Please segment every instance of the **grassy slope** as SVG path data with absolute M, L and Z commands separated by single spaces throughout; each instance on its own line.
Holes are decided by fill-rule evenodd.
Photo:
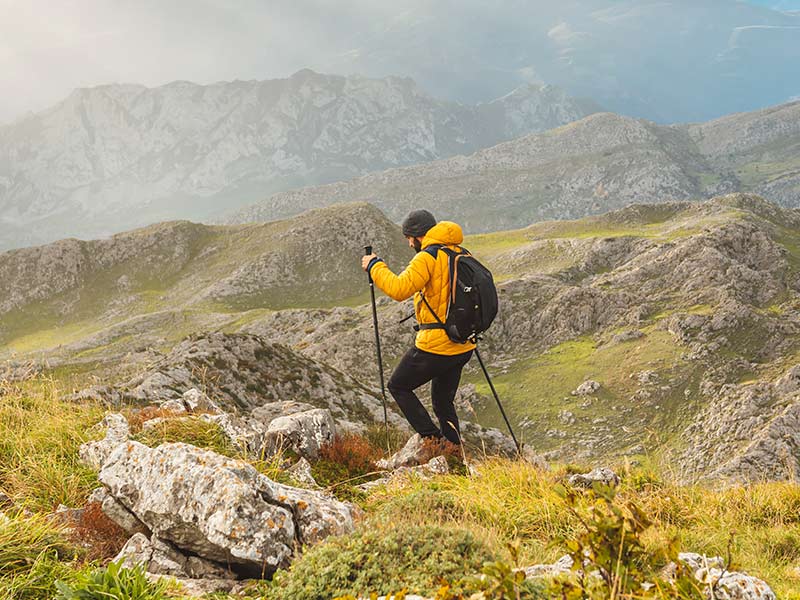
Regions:
M 618 330 L 600 330 L 540 351 L 512 354 L 512 363 L 493 369 L 495 383 L 521 437 L 543 451 L 555 449 L 567 439 L 581 440 L 578 447 L 599 455 L 645 449 L 648 453 L 669 445 L 699 407 L 697 389 L 705 366 L 682 358 L 688 349 L 664 329 L 665 322 L 675 314 L 710 314 L 715 307 L 694 305 L 694 299 L 676 296 L 657 308 L 638 326 L 643 338 L 620 342 L 611 341 Z M 70 361 L 80 360 L 82 366 L 61 366 L 60 374 L 89 374 L 97 361 L 147 344 L 164 351 L 192 332 L 207 329 L 234 331 L 285 306 L 311 307 L 351 301 L 347 294 L 358 288 L 347 276 L 341 289 L 326 298 L 315 295 L 318 285 L 301 282 L 293 291 L 271 299 L 261 296 L 244 300 L 239 307 L 230 303 L 192 302 L 195 293 L 209 282 L 225 276 L 248 257 L 257 257 L 267 245 L 278 252 L 286 242 L 269 241 L 298 225 L 292 220 L 272 224 L 209 228 L 198 225 L 202 238 L 192 251 L 194 257 L 211 247 L 219 250 L 208 258 L 188 261 L 186 267 L 174 274 L 171 282 L 155 284 L 145 278 L 134 284 L 135 300 L 113 319 L 83 319 L 21 335 L 9 345 L 17 351 L 40 351 L 50 347 L 85 340 L 87 335 L 141 312 L 141 321 L 128 321 L 71 351 Z M 701 213 L 698 204 L 676 203 L 639 206 L 603 216 L 571 221 L 538 223 L 524 229 L 468 237 L 464 245 L 490 266 L 500 282 L 545 273 L 559 278 L 574 269 L 594 240 L 623 237 L 662 244 L 671 243 L 735 219 L 755 217 L 737 204 L 723 205 L 709 213 Z M 750 356 L 763 340 L 761 331 L 742 325 L 718 356 L 720 361 Z M 743 369 L 732 382 L 774 377 L 795 361 L 800 350 L 800 339 L 787 345 L 783 356 L 754 373 Z M 799 232 L 783 224 L 771 225 L 774 238 L 786 248 L 789 265 L 800 272 Z M 505 428 L 492 400 L 476 408 L 482 424 Z M 569 395 L 585 379 L 598 379 L 603 387 L 593 400 Z M 658 382 L 648 386 L 648 398 L 634 395 L 642 386 L 634 376 L 642 371 L 654 371 Z M 112 299 L 118 270 L 96 283 L 106 303 Z M 464 377 L 489 399 L 489 388 L 475 369 Z M 778 315 L 789 306 L 778 303 L 757 309 L 765 314 Z M 587 286 L 601 272 L 580 274 Z M 366 285 L 352 303 L 365 302 Z M 93 299 L 94 311 L 104 314 L 98 298 Z
M 248 311 L 360 305 L 369 298 L 359 265 L 358 226 L 377 233 L 378 239 L 389 239 L 382 250 L 390 258 L 405 256 L 403 239 L 397 235 L 395 240 L 387 234 L 396 228 L 373 209 L 365 209 L 360 204 L 310 212 L 293 219 L 252 225 L 210 226 L 183 223 L 159 225 L 116 236 L 135 246 L 137 236 L 147 240 L 155 228 L 189 228 L 187 253 L 176 267 L 169 243 L 154 244 L 153 250 L 107 266 L 95 265 L 89 269 L 79 287 L 25 305 L 1 316 L 0 355 L 10 352 L 22 354 L 52 350 L 116 327 L 102 343 L 106 350 L 115 343 L 125 349 L 137 332 L 130 320 L 141 316 L 172 313 L 158 324 L 165 348 L 196 330 L 230 328 L 248 318 Z M 297 281 L 265 280 L 262 286 L 257 280 L 254 291 L 226 295 L 216 298 L 203 298 L 204 290 L 230 277 L 240 268 L 265 262 L 283 263 Z M 124 275 L 128 280 L 128 287 L 121 292 L 117 282 Z M 89 243 L 85 243 L 85 253 L 103 252 Z M 339 254 L 333 264 L 323 258 L 335 253 Z M 325 230 L 333 225 L 341 228 L 335 235 Z M 305 258 L 310 251 L 314 257 Z
M 61 387 L 52 381 L 39 379 L 6 388 L 0 418 L 0 457 L 0 490 L 35 512 L 33 516 L 12 515 L 11 521 L 0 520 L 0 597 L 33 598 L 51 595 L 53 579 L 71 580 L 79 573 L 99 564 L 88 559 L 86 553 L 97 548 L 79 549 L 79 541 L 40 519 L 59 502 L 80 506 L 96 480 L 94 474 L 77 464 L 77 443 L 94 435 L 89 429 L 101 415 L 96 406 L 72 407 L 69 420 L 62 417 L 67 409 L 60 399 Z M 573 467 L 559 466 L 547 473 L 524 463 L 501 460 L 478 461 L 479 476 L 446 475 L 429 481 L 411 480 L 376 489 L 367 496 L 352 493 L 349 487 L 336 486 L 335 492 L 357 500 L 364 510 L 355 536 L 384 532 L 388 537 L 412 526 L 470 532 L 498 556 L 510 562 L 506 544 L 519 544 L 519 565 L 554 561 L 566 551 L 565 543 L 583 531 L 580 522 L 556 490 Z M 630 467 L 623 463 L 615 466 L 623 476 L 618 503 L 635 502 L 654 523 L 640 538 L 654 569 L 666 564 L 668 548 L 675 541 L 680 549 L 724 556 L 730 553 L 734 568 L 766 579 L 781 599 L 799 599 L 800 578 L 794 568 L 800 558 L 800 486 L 778 483 L 715 490 L 698 487 L 681 487 L 670 483 L 669 476 L 648 466 Z M 139 439 L 152 445 L 167 440 L 179 440 L 227 453 L 231 451 L 215 432 L 179 425 Z M 394 571 L 403 560 L 422 565 L 406 545 L 396 550 L 360 558 L 372 565 Z M 272 478 L 291 481 L 275 464 L 254 464 Z M 590 513 L 591 497 L 579 497 L 576 512 L 585 519 Z M 254 593 L 253 598 L 281 598 L 280 590 L 266 590 L 265 595 Z M 384 581 L 383 593 L 394 589 L 395 582 Z M 345 470 L 338 475 L 341 480 L 350 476 Z M 427 576 L 433 582 L 436 572 L 430 571 Z
M 594 454 L 630 450 L 653 452 L 676 443 L 675 435 L 682 430 L 699 407 L 697 389 L 706 365 L 684 359 L 687 349 L 662 327 L 664 321 L 675 314 L 712 314 L 715 307 L 691 304 L 691 298 L 676 297 L 637 328 L 645 337 L 611 344 L 611 337 L 620 331 L 598 331 L 593 335 L 571 340 L 519 360 L 495 372 L 493 380 L 512 422 L 519 425 L 518 435 L 543 452 L 558 447 L 565 440 L 587 438 Z M 538 223 L 522 230 L 470 236 L 464 245 L 488 264 L 501 282 L 538 273 L 557 274 L 575 266 L 580 257 L 554 245 L 559 241 L 577 242 L 624 236 L 666 244 L 698 233 L 731 220 L 753 217 L 735 205 L 711 215 L 698 216 L 691 204 L 640 205 L 637 209 L 577 220 Z M 741 357 L 751 360 L 764 341 L 761 332 L 742 324 L 734 335 L 729 336 L 729 347 L 718 352 L 720 361 Z M 789 267 L 800 273 L 799 231 L 775 222 L 770 225 L 773 238 L 786 249 Z M 757 374 L 742 370 L 737 381 L 751 381 L 777 376 L 796 361 L 800 340 L 787 344 L 788 351 Z M 492 399 L 477 408 L 481 423 L 505 430 L 504 422 Z M 649 388 L 651 398 L 644 400 L 633 395 L 641 386 L 634 376 L 643 371 L 655 371 L 658 382 Z M 602 382 L 602 390 L 587 401 L 569 394 L 588 378 Z M 490 388 L 479 371 L 466 376 L 484 398 L 491 398 Z M 760 313 L 776 315 L 788 307 L 778 304 L 760 309 Z M 514 262 L 514 254 L 535 248 L 525 253 L 527 263 Z

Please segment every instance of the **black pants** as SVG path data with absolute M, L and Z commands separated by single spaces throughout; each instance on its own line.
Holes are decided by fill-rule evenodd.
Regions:
M 454 400 L 463 368 L 471 357 L 472 351 L 453 356 L 439 355 L 412 348 L 404 356 L 394 371 L 388 383 L 388 388 L 404 415 L 415 431 L 424 437 L 443 437 L 456 444 L 460 443 L 459 424 L 454 404 Z M 430 381 L 431 385 L 432 407 L 441 427 L 435 425 L 428 412 L 413 391 Z

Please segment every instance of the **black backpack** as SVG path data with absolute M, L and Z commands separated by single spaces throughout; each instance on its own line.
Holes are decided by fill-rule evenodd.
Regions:
M 498 296 L 491 272 L 469 253 L 466 249 L 462 248 L 460 253 L 441 245 L 431 245 L 424 250 L 436 258 L 439 249 L 448 255 L 450 291 L 447 313 L 443 322 L 437 315 L 423 295 L 422 299 L 438 323 L 420 324 L 419 329 L 444 329 L 451 341 L 459 343 L 476 342 L 479 335 L 487 330 L 497 315 L 498 309 Z

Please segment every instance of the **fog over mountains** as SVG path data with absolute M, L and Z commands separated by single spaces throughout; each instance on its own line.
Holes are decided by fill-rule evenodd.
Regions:
M 96 237 L 161 220 L 186 217 L 198 220 L 290 188 L 342 180 L 374 171 L 470 153 L 508 139 L 567 123 L 598 110 L 592 102 L 573 99 L 554 86 L 526 85 L 494 101 L 473 107 L 437 100 L 423 92 L 412 80 L 399 78 L 375 79 L 321 75 L 306 69 L 285 80 L 222 83 L 206 86 L 180 81 L 154 89 L 136 85 L 113 85 L 78 90 L 53 108 L 0 129 L 0 249 L 45 242 L 68 236 Z
M 491 12 L 478 0 L 429 2 L 421 0 L 402 3 L 384 19 L 357 29 L 341 46 L 351 50 L 318 66 L 327 72 L 359 72 L 369 74 L 405 73 L 437 96 L 472 102 L 492 98 L 524 81 L 542 81 L 562 87 L 572 95 L 592 98 L 612 112 L 668 123 L 710 120 L 734 112 L 748 111 L 780 103 L 800 95 L 800 80 L 797 75 L 800 62 L 800 13 L 779 11 L 733 0 L 665 1 L 619 0 L 513 0 L 493 4 Z

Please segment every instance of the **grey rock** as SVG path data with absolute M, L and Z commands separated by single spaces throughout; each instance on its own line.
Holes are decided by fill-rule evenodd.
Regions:
M 94 469 L 100 469 L 104 462 L 117 446 L 126 442 L 130 436 L 130 429 L 127 421 L 124 416 L 118 413 L 107 414 L 95 428 L 105 430 L 105 436 L 102 440 L 84 443 L 79 447 L 79 457 L 82 463 Z
M 257 420 L 266 427 L 275 419 L 279 417 L 292 415 L 298 413 L 313 410 L 316 406 L 306 403 L 289 400 L 284 401 L 272 402 L 254 408 L 250 413 L 251 418 Z
M 188 414 L 188 411 L 183 401 L 176 399 L 172 399 L 164 401 L 160 404 L 160 408 L 164 411 L 177 415 L 180 414 Z M 145 426 L 153 420 L 149 420 L 144 423 L 144 427 Z M 152 423 L 150 426 L 152 427 Z
M 414 466 L 403 466 L 399 467 L 387 475 L 376 480 L 370 481 L 360 485 L 356 486 L 363 491 L 369 491 L 377 487 L 413 477 L 419 478 L 425 480 L 438 475 L 443 475 L 449 473 L 449 467 L 446 458 L 442 456 L 438 456 L 431 459 L 426 463 Z
M 694 571 L 703 568 L 710 568 L 723 569 L 725 565 L 724 558 L 717 556 L 708 556 L 696 553 L 686 552 L 682 552 L 678 554 L 678 560 Z
M 645 337 L 645 334 L 641 331 L 637 329 L 632 329 L 613 335 L 611 339 L 611 343 L 617 344 L 639 339 Z
M 401 467 L 415 466 L 421 464 L 425 461 L 425 454 L 424 439 L 418 434 L 414 434 L 407 441 L 404 447 L 387 459 L 381 459 L 376 462 L 376 466 L 380 469 L 391 471 L 395 470 Z
M 330 411 L 323 409 L 315 409 L 277 418 L 270 422 L 265 435 L 265 450 L 267 454 L 273 454 L 282 449 L 289 449 L 306 458 L 313 459 L 317 457 L 322 446 L 333 441 L 335 434 L 335 423 Z
M 526 579 L 549 578 L 557 576 L 566 573 L 571 572 L 574 564 L 572 557 L 568 555 L 564 555 L 554 563 L 550 564 L 542 564 L 530 566 L 523 569 L 525 573 Z
M 495 428 L 488 428 L 467 420 L 463 420 L 460 424 L 461 434 L 462 441 L 467 448 L 482 455 L 513 457 L 517 456 L 517 449 L 511 437 L 507 434 Z
M 171 584 L 178 584 L 182 597 L 189 598 L 205 598 L 210 594 L 220 593 L 231 594 L 236 594 L 242 591 L 241 583 L 230 579 L 214 579 L 204 578 L 196 579 L 185 577 L 176 577 L 169 575 L 148 574 L 148 579 L 155 581 L 165 579 Z
M 181 400 L 188 412 L 195 413 L 203 412 L 213 414 L 220 414 L 224 411 L 204 393 L 195 388 L 192 388 L 183 393 Z
M 550 469 L 549 465 L 543 456 L 535 451 L 533 447 L 527 445 L 523 445 L 522 453 L 522 457 L 526 462 L 543 471 L 549 471 Z
M 48 519 L 56 524 L 66 528 L 75 528 L 80 522 L 84 513 L 84 509 L 80 509 L 70 508 L 62 504 L 60 504 L 53 513 L 48 514 Z
M 617 474 L 610 469 L 605 467 L 598 467 L 585 474 L 574 474 L 568 478 L 569 484 L 575 487 L 587 488 L 588 489 L 592 487 L 594 483 L 599 483 L 606 486 L 615 487 L 619 484 L 620 480 Z
M 265 429 L 260 421 L 247 417 L 241 417 L 223 412 L 219 414 L 201 414 L 200 419 L 207 422 L 217 424 L 228 439 L 243 452 L 255 458 L 260 458 L 263 446 L 265 433 Z
M 583 382 L 580 386 L 571 392 L 571 396 L 587 396 L 596 393 L 600 389 L 601 385 L 596 381 L 592 380 L 588 380 Z
M 759 579 L 740 572 L 731 572 L 726 570 L 724 559 L 718 556 L 708 556 L 695 553 L 683 552 L 678 555 L 678 560 L 689 568 L 693 576 L 701 585 L 706 596 L 715 600 L 775 600 L 776 596 L 767 583 Z M 668 578 L 673 578 L 677 567 L 674 563 L 670 563 L 664 570 L 664 575 Z
M 250 465 L 184 444 L 163 444 L 154 450 L 134 441 L 118 447 L 103 466 L 99 478 L 113 496 L 140 519 L 160 539 L 170 542 L 182 551 L 213 561 L 252 570 L 271 572 L 289 562 L 296 543 L 313 543 L 329 535 L 350 532 L 353 527 L 353 508 L 320 493 L 280 485 L 260 474 Z
M 90 503 L 95 502 L 100 504 L 102 512 L 112 521 L 129 534 L 134 535 L 138 533 L 148 536 L 151 534 L 149 528 L 121 503 L 116 498 L 111 495 L 105 487 L 101 487 L 94 490 L 86 502 Z
M 289 468 L 287 472 L 298 482 L 312 489 L 320 489 L 312 473 L 312 469 L 311 465 L 305 457 L 301 457 L 296 463 Z
M 193 556 L 187 557 L 170 544 L 153 536 L 149 539 L 144 535 L 139 533 L 131 537 L 113 561 L 121 561 L 124 567 L 131 568 L 141 564 L 148 573 L 185 578 L 192 578 L 235 579 L 235 575 L 222 565 Z
M 695 578 L 705 586 L 707 595 L 713 589 L 713 600 L 776 600 L 777 597 L 768 584 L 762 580 L 739 572 L 729 572 L 719 569 L 702 567 L 695 572 Z

